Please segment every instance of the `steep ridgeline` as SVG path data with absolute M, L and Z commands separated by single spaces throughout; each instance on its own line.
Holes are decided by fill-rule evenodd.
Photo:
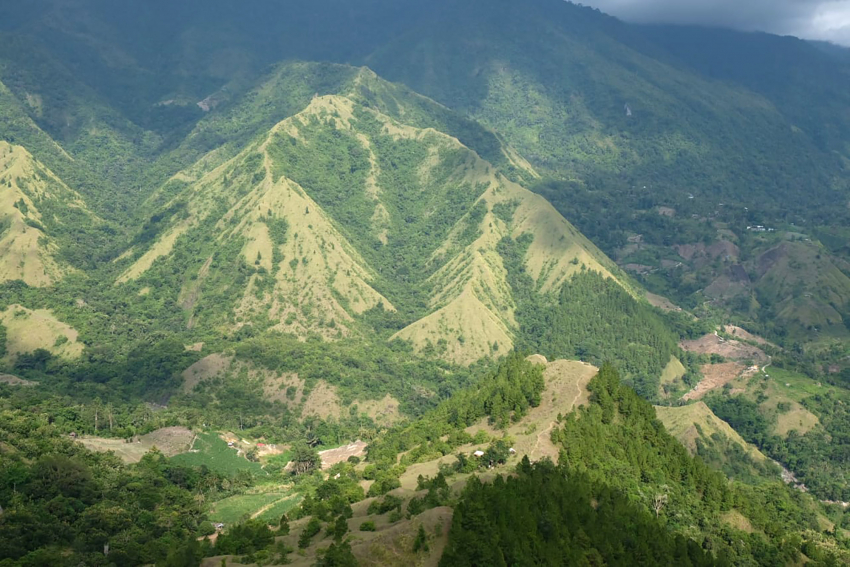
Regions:
M 69 233 L 84 233 L 87 226 L 102 223 L 93 213 L 89 212 L 80 196 L 66 185 L 22 147 L 0 142 L 0 283 L 18 279 L 33 287 L 51 286 L 74 268 L 68 259 L 73 260 L 74 251 L 59 245 Z
M 466 364 L 512 347 L 517 326 L 514 311 L 516 306 L 497 244 L 505 237 L 528 237 L 522 265 L 541 293 L 555 291 L 572 275 L 587 269 L 615 279 L 618 269 L 542 198 L 526 190 L 456 138 L 432 128 L 417 127 L 405 122 L 405 98 L 414 96 L 379 80 L 373 73 L 363 69 L 346 92 L 315 97 L 303 111 L 287 119 L 225 163 L 209 168 L 203 160 L 171 181 L 186 185 L 151 222 L 129 255 L 133 256 L 116 285 L 144 287 L 170 285 L 178 287 L 189 325 L 278 330 L 333 339 L 357 334 L 366 322 L 450 361 Z M 392 117 L 377 104 L 363 95 L 394 89 Z M 535 175 L 529 166 L 514 156 L 510 158 L 517 177 Z M 421 109 L 421 100 L 411 101 L 411 111 Z

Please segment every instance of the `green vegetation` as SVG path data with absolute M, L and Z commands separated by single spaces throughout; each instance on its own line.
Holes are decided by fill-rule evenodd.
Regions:
M 554 0 L 358 1 L 356 11 L 336 0 L 257 1 L 251 10 L 221 0 L 149 3 L 78 0 L 69 14 L 53 0 L 0 6 L 0 190 L 7 205 L 0 213 L 0 312 L 15 304 L 60 321 L 68 333 L 56 335 L 35 315 L 26 331 L 0 324 L 0 370 L 37 384 L 31 388 L 0 383 L 0 564 L 75 566 L 109 561 L 118 564 L 196 565 L 204 555 L 237 554 L 239 563 L 282 563 L 297 543 L 310 552 L 322 538 L 318 565 L 350 565 L 359 541 L 345 539 L 352 505 L 369 494 L 393 524 L 457 502 L 445 479 L 510 462 L 505 431 L 546 399 L 541 371 L 512 350 L 612 364 L 642 398 L 673 404 L 675 387 L 663 399 L 659 379 L 673 356 L 686 366 L 680 388 L 695 385 L 706 356 L 683 354 L 676 344 L 732 321 L 771 340 L 773 384 L 761 377 L 708 397 L 709 406 L 748 440 L 791 470 L 819 499 L 850 500 L 847 403 L 850 303 L 847 191 L 849 60 L 824 46 L 761 34 L 624 24 L 588 8 Z M 590 407 L 559 420 L 552 436 L 562 452 L 560 465 L 523 465 L 513 479 L 470 484 L 458 506 L 445 564 L 575 561 L 616 563 L 651 555 L 670 563 L 772 564 L 845 560 L 847 515 L 773 481 L 771 466 L 753 461 L 733 438 L 696 431 L 694 460 L 655 420 L 651 409 L 606 366 L 593 384 Z M 67 441 L 69 434 L 127 440 L 171 425 L 203 430 L 192 452 L 169 459 L 155 452 L 131 467 Z M 260 464 L 237 455 L 213 431 L 293 446 L 291 453 Z M 317 450 L 358 440 L 369 441 L 368 459 L 320 472 Z M 405 482 L 405 467 L 451 456 L 413 499 L 387 495 Z M 270 528 L 285 513 L 312 516 L 304 533 L 278 545 Z M 214 353 L 233 365 L 194 384 L 184 370 Z M 641 299 L 639 283 L 699 315 L 656 311 Z M 413 524 L 404 551 L 424 558 L 436 548 L 424 527 Z M 539 193 L 632 275 L 631 279 L 525 186 Z M 196 540 L 222 517 L 228 525 L 216 546 Z M 480 461 L 455 452 L 471 443 L 486 452 Z M 525 519 L 521 531 L 504 520 L 506 510 Z M 45 344 L 16 352 L 25 334 Z
M 66 566 L 97 562 L 102 557 L 104 545 L 109 544 L 111 561 L 127 566 L 163 562 L 173 550 L 193 543 L 205 513 L 196 504 L 195 493 L 222 488 L 222 478 L 210 472 L 200 472 L 174 465 L 159 453 L 148 453 L 137 466 L 125 467 L 114 456 L 91 453 L 43 420 L 35 419 L 25 413 L 3 408 L 0 412 L 0 433 L 3 443 L 0 453 L 0 499 L 4 511 L 0 516 L 0 563 L 11 565 L 42 564 Z
M 297 503 L 298 498 L 288 493 L 282 492 L 270 492 L 272 493 L 249 494 L 233 496 L 215 502 L 208 516 L 212 521 L 232 524 L 244 520 L 246 516 L 253 518 L 255 513 L 259 513 L 256 518 L 271 523 L 276 519 L 278 520 Z
M 441 567 L 478 564 L 499 565 L 538 564 L 542 565 L 603 563 L 608 565 L 629 564 L 708 565 L 721 564 L 695 542 L 670 532 L 644 508 L 631 502 L 615 490 L 596 486 L 582 476 L 554 467 L 548 460 L 531 466 L 526 459 L 518 469 L 518 476 L 504 479 L 499 475 L 491 485 L 474 478 L 469 481 L 454 512 L 448 547 L 440 562 Z
M 605 361 L 614 361 L 642 396 L 653 400 L 657 395 L 661 373 L 672 357 L 679 355 L 676 336 L 671 332 L 669 323 L 649 305 L 638 301 L 619 285 L 597 273 L 583 270 L 564 283 L 558 293 L 551 297 L 541 297 L 535 290 L 535 283 L 525 271 L 522 261 L 525 249 L 532 243 L 528 235 L 524 235 L 515 240 L 506 237 L 500 242 L 499 250 L 508 271 L 508 280 L 518 299 L 517 314 L 521 336 L 520 346 L 551 359 L 574 358 L 600 365 Z
M 397 340 L 389 343 L 378 342 L 365 349 L 361 340 L 341 340 L 330 350 L 323 341 L 300 341 L 293 337 L 273 334 L 247 340 L 236 346 L 236 356 L 277 372 L 295 372 L 311 386 L 321 379 L 335 386 L 344 404 L 357 399 L 379 399 L 388 393 L 400 401 L 403 413 L 416 415 L 434 405 L 438 400 L 447 398 L 452 392 L 471 381 L 474 370 L 463 368 L 438 360 L 415 355 L 409 344 Z
M 270 524 L 274 524 L 276 520 L 280 520 L 289 512 L 299 504 L 300 498 L 296 496 L 289 498 L 285 498 L 275 503 L 274 505 L 258 515 L 257 518 Z M 283 524 L 281 524 L 281 528 L 283 529 Z
M 712 470 L 700 459 L 690 457 L 686 449 L 667 433 L 657 420 L 652 406 L 640 398 L 629 388 L 620 384 L 617 372 L 607 365 L 589 385 L 592 395 L 590 406 L 566 417 L 562 426 L 552 436 L 562 447 L 560 462 L 569 470 L 625 494 L 631 501 L 640 502 L 648 509 L 653 509 L 669 529 L 686 533 L 699 524 L 705 548 L 712 549 L 718 559 L 733 563 L 747 557 L 764 565 L 782 564 L 799 558 L 801 541 L 788 536 L 817 529 L 817 509 L 814 502 L 778 481 L 755 487 L 740 483 L 729 483 L 721 473 Z M 743 548 L 729 545 L 729 527 L 720 521 L 721 513 L 735 508 L 769 536 L 769 540 L 759 533 L 737 533 Z
M 231 477 L 241 471 L 248 471 L 254 474 L 265 474 L 259 463 L 252 462 L 243 457 L 237 455 L 236 447 L 228 447 L 227 443 L 214 433 L 199 433 L 194 445 L 191 451 L 171 458 L 173 463 L 187 467 L 204 467 L 212 471 Z
M 845 393 L 816 394 L 804 401 L 804 406 L 819 417 L 820 423 L 814 430 L 802 435 L 792 430 L 786 438 L 773 432 L 773 424 L 760 409 L 759 404 L 742 396 L 713 396 L 706 401 L 715 413 L 730 424 L 747 440 L 794 472 L 800 481 L 821 498 L 842 501 L 850 498 L 850 465 L 837 439 L 843 439 L 848 433 L 848 416 L 846 407 L 850 400 Z
M 472 436 L 463 430 L 487 417 L 494 426 L 503 428 L 513 421 L 518 421 L 529 408 L 539 404 L 544 385 L 541 367 L 530 363 L 517 353 L 510 353 L 496 369 L 484 375 L 476 386 L 459 391 L 436 408 L 409 425 L 392 430 L 374 441 L 368 448 L 368 460 L 382 469 L 392 468 L 399 453 L 406 452 L 401 462 L 405 464 L 427 461 L 448 453 L 453 448 L 472 441 Z

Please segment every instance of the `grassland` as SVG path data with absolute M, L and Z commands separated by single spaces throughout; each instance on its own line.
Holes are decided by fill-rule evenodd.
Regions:
M 72 359 L 79 357 L 83 350 L 83 345 L 77 341 L 78 335 L 77 331 L 69 325 L 57 319 L 53 312 L 45 309 L 31 310 L 19 305 L 14 304 L 7 307 L 4 311 L 0 311 L 0 322 L 6 329 L 6 348 L 8 357 L 12 358 L 19 354 L 44 349 L 61 358 Z
M 236 449 L 228 447 L 227 442 L 221 439 L 214 433 L 199 433 L 191 451 L 172 457 L 172 462 L 185 466 L 194 467 L 206 466 L 211 470 L 228 475 L 233 475 L 241 471 L 245 470 L 261 475 L 266 474 L 259 463 L 251 462 L 238 454 Z
M 833 388 L 796 372 L 773 367 L 769 367 L 753 375 L 745 374 L 730 383 L 732 387 L 731 393 L 740 394 L 758 403 L 760 412 L 773 424 L 773 432 L 784 437 L 792 430 L 796 430 L 799 434 L 804 434 L 813 429 L 819 422 L 818 418 L 801 404 L 802 400 L 814 394 L 825 394 Z
M 704 402 L 698 402 L 680 407 L 655 407 L 658 419 L 664 424 L 666 429 L 693 453 L 697 452 L 697 438 L 709 439 L 715 434 L 719 434 L 741 447 L 746 453 L 759 462 L 763 461 L 767 458 L 757 449 L 748 443 L 730 426 L 715 415 Z
M 671 357 L 670 361 L 664 369 L 661 376 L 659 386 L 659 392 L 662 397 L 667 397 L 665 385 L 671 392 L 682 388 L 684 384 L 678 383 L 687 371 L 683 364 L 676 357 Z

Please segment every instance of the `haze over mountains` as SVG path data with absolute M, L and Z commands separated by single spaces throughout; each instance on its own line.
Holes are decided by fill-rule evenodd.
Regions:
M 332 566 L 382 550 L 374 564 L 411 564 L 466 565 L 479 556 L 518 565 L 562 555 L 597 565 L 639 556 L 695 564 L 837 564 L 848 558 L 850 475 L 846 452 L 850 324 L 850 61 L 844 48 L 773 35 L 687 26 L 630 25 L 590 8 L 554 0 L 492 1 L 293 0 L 289 2 L 38 0 L 0 8 L 0 425 L 12 441 L 1 443 L 0 499 L 0 566 L 52 561 L 197 565 L 204 556 L 242 557 L 245 564 L 292 560 Z M 551 501 L 560 536 L 530 515 L 521 525 L 535 551 L 516 546 L 499 514 L 509 493 L 526 502 Z M 140 464 L 122 465 L 71 440 L 71 432 L 96 450 L 145 434 L 143 448 L 163 443 L 165 453 L 119 450 Z M 81 470 L 79 485 L 65 486 L 44 471 Z M 218 542 L 198 539 L 212 520 L 228 525 Z M 286 510 L 294 524 L 292 534 L 267 529 Z M 462 487 L 473 472 L 499 488 Z M 312 450 L 354 447 L 340 460 Z M 137 530 L 124 520 L 142 513 L 149 527 Z M 72 499 L 67 518 L 56 510 Z

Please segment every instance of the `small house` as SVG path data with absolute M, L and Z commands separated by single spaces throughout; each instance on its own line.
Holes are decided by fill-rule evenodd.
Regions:
M 511 455 L 515 455 L 516 454 L 516 450 L 513 448 L 511 448 L 510 447 L 509 452 Z
M 478 458 L 483 457 L 485 453 L 483 452 L 485 451 L 478 450 L 474 452 L 473 455 L 474 456 Z

